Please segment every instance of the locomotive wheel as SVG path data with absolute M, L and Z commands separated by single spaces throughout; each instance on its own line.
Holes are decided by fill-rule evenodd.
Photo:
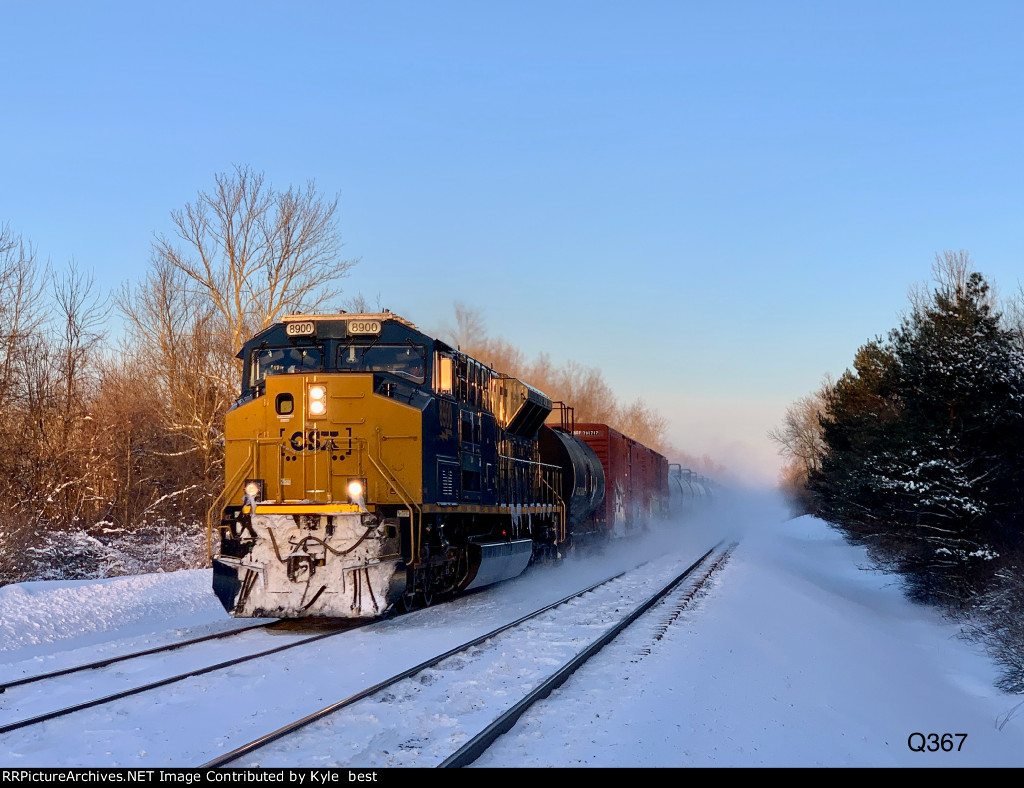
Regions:
M 399 598 L 396 603 L 396 606 L 402 614 L 410 612 L 416 608 L 415 599 L 416 601 L 416 595 L 411 592 L 404 592 Z
M 421 591 L 414 592 L 406 592 L 402 594 L 396 602 L 396 607 L 400 613 L 408 613 L 420 609 L 431 606 L 435 596 L 433 591 Z

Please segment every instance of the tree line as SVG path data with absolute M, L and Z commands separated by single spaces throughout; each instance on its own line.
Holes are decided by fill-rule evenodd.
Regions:
M 1024 692 L 1024 447 L 1024 324 L 1019 296 L 1000 309 L 990 284 L 974 268 L 969 255 L 962 251 L 939 254 L 933 269 L 933 286 L 912 288 L 908 312 L 887 335 L 867 342 L 856 351 L 851 368 L 788 408 L 783 424 L 770 434 L 788 461 L 782 482 L 798 511 L 816 514 L 839 528 L 850 541 L 865 546 L 876 566 L 900 575 L 911 599 L 938 606 L 964 623 L 964 631 L 986 643 L 1005 670 L 1003 687 Z
M 141 280 L 106 295 L 73 263 L 61 271 L 42 261 L 35 247 L 5 223 L 0 229 L 0 379 L 0 493 L 6 504 L 0 512 L 0 584 L 25 580 L 107 576 L 205 565 L 205 512 L 222 484 L 223 417 L 236 396 L 242 363 L 236 356 L 245 340 L 286 313 L 334 308 L 340 293 L 338 284 L 356 261 L 343 259 L 337 224 L 338 200 L 323 197 L 311 181 L 303 188 L 274 189 L 260 172 L 242 165 L 214 177 L 214 186 L 171 215 L 171 233 L 155 236 L 149 266 Z M 111 339 L 108 318 L 115 313 L 124 321 L 124 335 Z
M 486 319 L 482 310 L 457 301 L 454 306 L 455 325 L 446 332 L 451 343 L 470 355 L 495 369 L 518 378 L 541 390 L 555 402 L 561 402 L 572 407 L 575 421 L 607 424 L 622 433 L 666 455 L 671 460 L 709 477 L 721 477 L 726 469 L 708 455 L 691 455 L 672 445 L 668 437 L 669 420 L 641 398 L 628 402 L 622 401 L 605 380 L 602 370 L 571 360 L 561 365 L 554 364 L 549 355 L 543 352 L 531 360 L 516 346 L 504 339 L 491 336 L 486 328 Z
M 342 257 L 337 198 L 325 198 L 311 181 L 301 188 L 276 189 L 249 166 L 215 175 L 213 187 L 171 214 L 170 233 L 155 235 L 145 275 L 109 294 L 100 293 L 93 279 L 72 263 L 60 270 L 43 261 L 34 245 L 5 223 L 0 228 L 0 408 L 0 585 L 27 580 L 86 578 L 206 566 L 205 515 L 223 484 L 223 418 L 237 396 L 242 362 L 236 357 L 246 339 L 292 312 L 369 311 L 363 295 L 343 300 L 340 283 L 358 261 Z M 456 318 L 466 351 L 541 388 L 551 384 L 551 396 L 577 405 L 577 417 L 604 421 L 653 446 L 662 446 L 667 422 L 641 401 L 621 407 L 598 371 L 574 364 L 557 370 L 545 358 L 530 366 L 510 344 L 485 338 L 480 317 L 456 304 Z M 123 333 L 112 338 L 109 326 L 112 314 L 123 322 Z

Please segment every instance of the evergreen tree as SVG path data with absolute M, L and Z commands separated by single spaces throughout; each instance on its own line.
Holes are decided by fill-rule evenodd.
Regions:
M 999 315 L 992 310 L 988 285 L 978 272 L 949 278 L 927 299 L 922 299 L 885 342 L 875 341 L 859 349 L 852 372 L 846 372 L 829 394 L 822 426 L 825 449 L 820 471 L 812 475 L 810 486 L 818 500 L 821 513 L 873 548 L 876 557 L 907 574 L 913 592 L 920 598 L 962 600 L 992 573 L 991 561 L 1000 551 L 1019 544 L 1022 456 L 1024 441 L 1024 369 L 1009 332 L 1001 328 Z
M 818 469 L 810 474 L 809 485 L 817 500 L 818 512 L 830 521 L 843 525 L 853 537 L 867 536 L 877 532 L 879 523 L 884 521 L 890 508 L 883 499 L 887 485 L 880 483 L 873 469 L 889 450 L 888 442 L 899 415 L 892 393 L 895 359 L 879 339 L 861 347 L 854 358 L 854 370 L 845 372 L 833 387 L 825 391 L 825 414 L 822 420 L 822 440 L 825 450 Z
M 916 311 L 890 337 L 900 363 L 904 432 L 918 441 L 899 480 L 917 495 L 913 524 L 933 550 L 920 550 L 917 557 L 929 574 L 936 569 L 956 579 L 968 579 L 983 571 L 983 563 L 1016 541 L 1014 522 L 1019 508 L 1020 447 L 1024 432 L 1024 373 L 1010 333 L 1000 327 L 1000 317 L 990 306 L 989 288 L 979 273 L 971 273 L 962 283 L 937 290 L 931 303 Z

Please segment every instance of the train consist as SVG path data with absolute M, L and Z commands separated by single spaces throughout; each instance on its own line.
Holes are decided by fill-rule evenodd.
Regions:
M 637 533 L 651 520 L 689 507 L 710 493 L 703 480 L 668 463 L 664 456 L 603 424 L 573 424 L 572 411 L 522 381 L 499 373 L 388 311 L 379 314 L 291 315 L 252 338 L 239 353 L 244 365 L 241 397 L 225 418 L 225 489 L 210 513 L 209 534 L 214 590 L 227 611 L 238 617 L 378 617 L 394 607 L 410 607 L 515 577 L 533 560 L 559 556 L 586 543 Z
M 713 484 L 707 477 L 674 463 L 668 465 L 669 489 L 669 506 L 671 518 L 675 520 L 688 516 L 711 500 L 713 493 Z

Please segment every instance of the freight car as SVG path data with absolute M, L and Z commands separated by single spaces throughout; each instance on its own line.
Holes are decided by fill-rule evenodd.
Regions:
M 712 483 L 708 478 L 687 468 L 683 468 L 680 464 L 673 463 L 668 466 L 669 506 L 669 514 L 672 519 L 684 518 L 711 501 L 713 496 Z
M 294 315 L 260 332 L 242 347 L 242 392 L 225 419 L 225 489 L 209 513 L 209 536 L 214 590 L 227 611 L 236 617 L 373 617 L 518 576 L 533 560 L 557 556 L 590 540 L 634 533 L 650 518 L 664 513 L 670 495 L 665 457 L 601 424 L 546 423 L 555 405 L 546 395 L 520 380 L 498 372 L 388 311 L 376 314 Z
M 560 429 L 582 440 L 594 453 L 598 459 L 604 479 L 605 494 L 592 516 L 588 535 L 600 538 L 624 538 L 644 530 L 652 520 L 668 518 L 669 512 L 668 460 L 659 453 L 605 424 L 595 423 L 575 423 L 570 419 L 562 419 Z

